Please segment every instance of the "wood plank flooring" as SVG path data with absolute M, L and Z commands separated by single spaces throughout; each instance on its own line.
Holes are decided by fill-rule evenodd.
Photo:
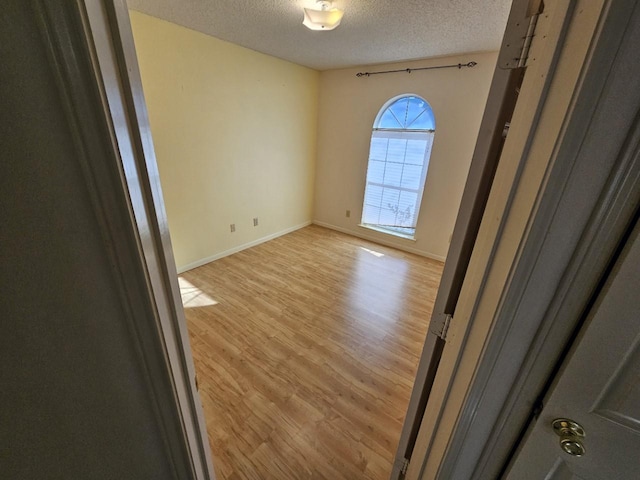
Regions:
M 218 480 L 388 479 L 442 269 L 443 264 L 313 225 L 182 274 L 180 282 L 204 411 Z

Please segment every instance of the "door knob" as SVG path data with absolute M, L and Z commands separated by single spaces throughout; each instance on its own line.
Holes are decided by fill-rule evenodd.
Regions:
M 582 426 L 572 420 L 563 418 L 559 418 L 552 422 L 552 427 L 555 433 L 560 437 L 560 441 L 559 441 L 561 449 L 568 454 L 576 457 L 580 457 L 584 455 L 586 451 L 582 443 L 582 440 L 586 435 Z

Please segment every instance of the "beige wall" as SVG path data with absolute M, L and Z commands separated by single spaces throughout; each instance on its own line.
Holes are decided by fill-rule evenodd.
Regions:
M 317 122 L 318 72 L 237 46 L 137 12 L 131 12 L 131 20 L 166 206 L 176 262 L 179 269 L 200 264 L 308 223 L 312 218 Z M 236 233 L 230 233 L 230 223 L 236 223 Z M 253 217 L 259 217 L 259 226 L 253 227 Z
M 498 53 L 474 53 L 461 56 L 377 66 L 371 66 L 322 72 L 320 76 L 319 119 L 314 221 L 346 232 L 365 237 L 432 257 L 445 259 L 454 225 Z M 421 209 L 416 231 L 416 241 L 402 239 L 360 227 L 371 129 L 378 111 L 390 98 L 405 93 L 413 93 L 421 96 L 429 102 L 435 114 L 436 132 Z M 357 78 L 356 72 L 464 63 L 475 61 L 479 64 L 473 68 L 435 70 L 410 73 L 399 73 Z M 347 209 L 351 210 L 351 218 L 344 216 Z

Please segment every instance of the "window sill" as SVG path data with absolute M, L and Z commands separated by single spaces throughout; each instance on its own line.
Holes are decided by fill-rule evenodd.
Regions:
M 415 242 L 416 240 L 415 236 L 404 234 L 391 230 L 378 227 L 372 225 L 364 224 L 358 224 L 358 226 L 364 228 L 389 235 L 400 238 L 409 240 Z

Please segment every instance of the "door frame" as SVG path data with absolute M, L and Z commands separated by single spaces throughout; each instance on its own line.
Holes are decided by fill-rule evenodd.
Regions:
M 192 478 L 200 480 L 216 480 L 204 416 L 196 384 L 195 371 L 180 293 L 176 269 L 146 106 L 129 17 L 129 12 L 125 0 L 74 0 L 84 28 L 82 32 L 72 32 L 83 36 L 93 70 L 88 89 L 98 89 L 105 121 L 111 133 L 111 140 L 128 206 L 126 214 L 131 217 L 138 243 L 136 255 L 143 267 L 146 277 L 146 295 L 151 299 L 155 312 L 155 325 L 164 347 L 164 360 L 171 376 L 172 390 L 163 392 L 165 398 L 173 398 L 180 415 L 183 435 L 179 438 L 165 439 L 170 448 L 186 449 L 190 459 Z M 118 223 L 109 219 L 124 213 L 108 208 L 108 196 L 121 195 L 120 191 L 104 191 L 103 210 L 107 228 L 116 241 L 122 234 L 113 227 Z M 73 57 L 82 53 L 66 49 L 64 45 L 55 45 L 68 59 L 68 64 L 73 64 Z M 51 24 L 50 29 L 59 31 L 64 39 L 66 25 Z M 153 385 L 156 381 L 152 371 L 149 380 Z M 114 248 L 120 248 L 115 240 Z
M 452 325 L 456 332 L 451 343 L 446 343 L 406 478 L 497 478 L 531 412 L 558 358 L 572 334 L 581 312 L 640 203 L 640 129 L 636 118 L 640 107 L 640 86 L 632 79 L 640 76 L 640 67 L 631 60 L 627 27 L 638 2 L 561 0 L 546 5 L 546 9 L 565 9 L 550 16 L 541 35 L 547 41 L 533 43 L 531 55 L 534 59 L 526 76 L 464 283 Z
M 504 69 L 496 65 L 468 174 L 431 317 L 429 327 L 422 350 L 391 474 L 392 480 L 400 476 L 407 460 L 411 458 L 420 426 L 445 344 L 442 333 L 447 319 L 455 310 L 482 218 L 504 142 L 504 131 L 512 117 L 525 68 Z M 541 0 L 515 0 L 511 8 L 508 24 L 512 26 L 538 9 Z M 504 36 L 503 45 L 509 42 Z

